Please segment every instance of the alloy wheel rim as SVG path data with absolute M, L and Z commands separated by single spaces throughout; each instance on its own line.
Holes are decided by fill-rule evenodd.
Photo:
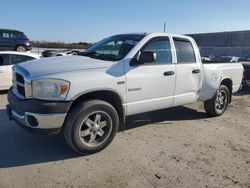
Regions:
M 26 51 L 25 50 L 25 48 L 21 46 L 22 47 L 18 47 L 17 50 L 17 51 L 22 52 Z
M 219 111 L 223 111 L 225 108 L 227 104 L 227 93 L 225 91 L 221 90 L 217 92 L 217 96 L 215 104 L 216 109 Z
M 112 120 L 110 116 L 110 115 L 103 111 L 95 111 L 86 116 L 83 120 L 81 124 L 81 126 L 79 130 L 79 137 L 82 143 L 83 144 L 89 147 L 96 147 L 102 144 L 107 140 L 111 133 L 112 129 Z

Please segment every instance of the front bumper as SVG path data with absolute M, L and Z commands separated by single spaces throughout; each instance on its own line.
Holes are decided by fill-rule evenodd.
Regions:
M 23 100 L 19 98 L 13 93 L 11 88 L 8 93 L 8 97 L 9 105 L 6 107 L 9 118 L 15 120 L 19 124 L 26 128 L 33 130 L 36 132 L 59 132 L 63 124 L 71 104 L 71 102 L 54 102 L 37 100 L 33 99 Z

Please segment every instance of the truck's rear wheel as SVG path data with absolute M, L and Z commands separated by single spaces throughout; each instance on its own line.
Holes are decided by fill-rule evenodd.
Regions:
M 64 133 L 65 138 L 67 142 L 71 147 L 73 149 L 77 152 L 81 154 L 88 153 L 94 153 L 99 151 L 103 149 L 109 145 L 113 139 L 117 132 L 119 125 L 119 118 L 117 113 L 114 107 L 110 104 L 104 101 L 96 100 L 93 100 L 81 103 L 74 107 L 69 113 L 65 122 Z
M 229 102 L 230 94 L 229 90 L 226 85 L 221 85 L 219 89 L 216 93 L 214 97 L 211 99 L 204 102 L 204 107 L 206 112 L 210 115 L 215 117 L 218 116 L 222 115 L 226 110 Z

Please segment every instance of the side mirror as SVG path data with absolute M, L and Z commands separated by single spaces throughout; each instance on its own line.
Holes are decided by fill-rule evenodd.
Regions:
M 140 54 L 138 59 L 140 60 L 132 59 L 132 61 L 130 63 L 131 66 L 136 66 L 141 65 L 145 63 L 151 63 L 156 61 L 156 53 L 154 52 L 149 51 L 145 51 Z
M 139 57 L 139 62 L 142 64 L 147 63 L 151 63 L 156 61 L 156 53 L 154 52 L 148 51 L 144 51 L 144 53 L 143 51 Z

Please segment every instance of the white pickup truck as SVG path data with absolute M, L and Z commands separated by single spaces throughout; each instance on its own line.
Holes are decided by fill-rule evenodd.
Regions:
M 63 132 L 67 142 L 75 151 L 81 154 L 98 152 L 110 144 L 116 134 L 119 127 L 125 123 L 125 116 L 192 103 L 198 100 L 204 101 L 204 106 L 207 113 L 212 116 L 219 116 L 223 114 L 231 100 L 232 93 L 237 92 L 242 84 L 243 66 L 239 63 L 218 63 L 202 64 L 198 47 L 192 38 L 180 35 L 161 33 L 144 33 L 142 34 L 125 34 L 112 36 L 99 42 L 78 56 L 56 57 L 30 61 L 16 65 L 13 69 L 13 85 L 8 94 L 8 100 L 7 111 L 10 118 L 15 120 L 22 126 L 35 131 L 54 133 Z

